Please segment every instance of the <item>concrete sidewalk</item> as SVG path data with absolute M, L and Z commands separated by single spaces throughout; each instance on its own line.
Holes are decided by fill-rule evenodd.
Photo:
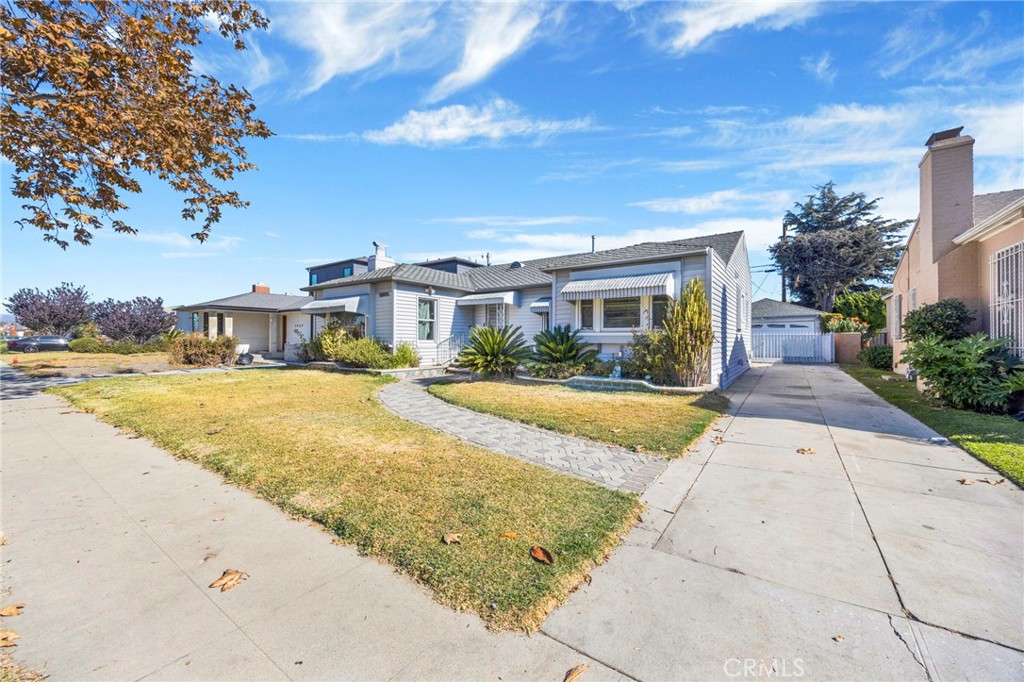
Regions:
M 593 581 L 546 621 L 543 632 L 640 680 L 718 679 L 779 676 L 850 680 L 915 679 L 1021 680 L 1024 676 L 1024 493 L 1012 483 L 961 485 L 958 478 L 999 480 L 1001 476 L 954 446 L 933 442 L 939 435 L 885 402 L 835 367 L 779 365 L 751 371 L 731 388 L 734 416 L 720 426 L 721 445 L 709 444 L 671 467 L 643 498 L 650 505 L 643 524 L 608 564 L 594 572 Z

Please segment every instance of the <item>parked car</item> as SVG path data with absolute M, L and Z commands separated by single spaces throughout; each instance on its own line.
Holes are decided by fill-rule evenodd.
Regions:
M 32 353 L 40 351 L 67 351 L 69 342 L 67 338 L 60 336 L 36 336 L 32 337 L 17 339 L 12 339 L 8 341 L 8 352 L 16 352 Z

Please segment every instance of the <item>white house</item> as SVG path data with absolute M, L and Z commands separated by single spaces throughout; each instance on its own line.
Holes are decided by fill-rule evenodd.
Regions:
M 484 265 L 460 258 L 398 264 L 387 255 L 387 246 L 375 243 L 374 255 L 308 267 L 308 297 L 285 297 L 255 290 L 249 294 L 178 308 L 179 315 L 189 314 L 185 327 L 211 334 L 239 334 L 243 314 L 254 316 L 244 322 L 252 352 L 280 353 L 292 360 L 301 338 L 311 338 L 331 317 L 340 320 L 356 334 L 373 337 L 392 347 L 404 342 L 415 346 L 425 365 L 443 365 L 455 358 L 473 326 L 519 326 L 528 340 L 542 330 L 561 324 L 582 330 L 584 339 L 597 347 L 602 357 L 610 358 L 626 350 L 635 330 L 659 326 L 669 300 L 677 298 L 688 281 L 698 277 L 707 288 L 716 337 L 708 381 L 726 387 L 749 367 L 751 296 L 749 261 L 742 231 L 681 240 L 643 243 L 621 248 L 496 265 Z M 257 312 L 255 303 L 267 307 Z
M 819 319 L 821 314 L 818 310 L 790 303 L 765 298 L 752 303 L 752 327 L 756 332 L 797 333 L 812 333 L 819 331 Z

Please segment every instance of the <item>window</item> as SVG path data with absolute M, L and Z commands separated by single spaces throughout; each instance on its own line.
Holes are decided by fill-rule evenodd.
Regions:
M 418 299 L 418 340 L 423 341 L 436 341 L 436 305 L 437 301 L 433 299 Z
M 789 326 L 790 328 L 799 329 L 808 329 L 810 325 L 798 324 L 790 324 Z
M 752 327 L 754 329 L 758 329 L 763 328 L 763 325 L 761 324 L 753 324 Z
M 671 299 L 667 296 L 654 296 L 652 300 L 652 328 L 663 328 L 664 322 Z
M 312 272 L 310 275 L 309 282 L 311 286 L 317 284 L 318 282 L 318 273 Z
M 990 335 L 995 338 L 1010 338 L 1009 349 L 1019 357 L 1024 357 L 1024 241 L 996 252 L 990 258 L 990 304 L 989 327 Z
M 580 324 L 580 328 L 586 330 L 593 330 L 594 326 L 594 300 L 582 300 L 579 302 Z
M 342 273 L 342 277 L 347 277 L 351 276 L 353 271 L 352 266 L 347 266 L 343 269 Z
M 504 304 L 489 304 L 485 306 L 485 326 L 496 328 L 500 328 L 506 326 L 506 312 Z
M 902 326 L 903 322 L 902 305 L 902 294 L 893 295 L 893 319 L 894 333 L 893 335 L 895 340 L 902 340 Z
M 641 327 L 641 306 L 639 297 L 626 298 L 605 299 L 603 306 L 603 328 L 626 329 Z
M 766 326 L 769 328 L 779 329 L 783 329 L 786 328 L 786 324 L 772 323 L 770 323 Z
M 201 328 L 202 320 L 199 312 L 193 312 L 191 316 L 191 320 L 192 332 L 198 332 L 203 331 L 202 326 Z
M 209 322 L 209 313 L 203 313 L 203 320 L 202 331 L 206 332 L 210 329 Z

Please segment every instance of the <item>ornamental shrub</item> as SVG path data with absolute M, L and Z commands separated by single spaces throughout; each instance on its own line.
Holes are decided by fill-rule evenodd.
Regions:
M 235 336 L 223 336 L 213 339 L 201 333 L 193 333 L 180 336 L 170 342 L 169 356 L 172 363 L 196 366 L 214 366 L 220 364 L 233 364 L 236 356 L 236 347 L 239 342 Z
M 502 328 L 486 327 L 473 327 L 470 332 L 470 339 L 456 360 L 455 365 L 486 376 L 513 377 L 517 368 L 531 356 L 520 327 L 506 326 Z
M 695 278 L 690 280 L 684 288 L 679 299 L 669 305 L 665 315 L 664 326 L 669 359 L 676 378 L 683 386 L 699 386 L 706 380 L 709 371 L 712 346 L 714 338 L 711 312 L 706 292 L 700 279 Z
M 377 369 L 391 369 L 397 367 L 396 359 L 381 342 L 370 338 L 363 338 L 350 340 L 339 345 L 334 361 L 343 367 Z
M 412 368 L 419 367 L 421 359 L 416 349 L 411 344 L 403 342 L 398 345 L 394 350 L 393 354 L 395 367 L 404 368 Z
M 847 318 L 856 318 L 868 326 L 866 334 L 874 335 L 886 328 L 886 306 L 879 291 L 870 291 L 841 293 L 836 299 L 834 308 L 835 312 Z
M 869 332 L 870 326 L 856 317 L 845 317 L 841 314 L 835 313 L 822 314 L 819 318 L 819 326 L 822 333 L 833 333 L 858 332 L 865 334 Z
M 983 333 L 955 340 L 945 340 L 933 335 L 917 340 L 902 353 L 901 360 L 911 365 L 927 383 L 927 392 L 942 403 L 952 408 L 991 412 L 1004 412 L 1014 391 L 1014 377 L 1019 371 L 1020 361 L 1008 352 L 1005 339 L 990 339 Z
M 69 342 L 68 346 L 70 351 L 80 353 L 99 353 L 106 352 L 102 343 L 98 338 L 92 337 L 77 338 Z
M 866 347 L 861 350 L 858 356 L 859 361 L 875 369 L 886 370 L 891 370 L 893 366 L 893 349 L 891 345 L 878 345 Z
M 620 364 L 624 376 L 633 377 L 643 379 L 649 376 L 653 383 L 664 385 L 674 382 L 674 373 L 669 354 L 669 341 L 665 332 L 659 329 L 636 331 L 629 346 L 628 352 Z
M 912 343 L 929 337 L 936 337 L 941 340 L 957 340 L 968 336 L 967 326 L 975 319 L 961 299 L 942 299 L 936 303 L 924 305 L 906 314 L 903 320 L 903 338 Z

